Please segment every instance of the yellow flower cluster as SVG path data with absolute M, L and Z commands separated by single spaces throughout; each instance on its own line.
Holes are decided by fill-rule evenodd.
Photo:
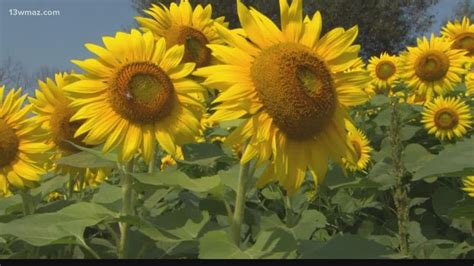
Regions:
M 349 29 L 335 28 L 322 35 L 322 17 L 318 11 L 305 17 L 301 0 L 280 0 L 280 21 L 278 26 L 266 16 L 237 0 L 237 12 L 242 27 L 231 31 L 223 18 L 212 18 L 212 5 L 192 7 L 188 0 L 182 0 L 167 7 L 154 5 L 145 12 L 149 17 L 137 17 L 140 28 L 103 37 L 101 45 L 89 44 L 84 46 L 96 56 L 83 60 L 71 60 L 81 69 L 82 73 L 58 73 L 54 78 L 39 82 L 39 87 L 29 105 L 23 105 L 26 96 L 21 96 L 19 90 L 10 90 L 3 99 L 3 86 L 0 90 L 0 193 L 8 196 L 10 185 L 19 188 L 30 187 L 45 170 L 76 176 L 87 176 L 86 184 L 97 184 L 106 178 L 110 169 L 80 169 L 55 165 L 53 161 L 80 151 L 77 146 L 101 149 L 104 153 L 117 152 L 119 162 L 126 163 L 139 156 L 148 164 L 154 163 L 157 148 L 166 153 L 161 162 L 161 169 L 176 164 L 175 158 L 182 158 L 181 147 L 188 143 L 206 141 L 205 131 L 227 121 L 241 120 L 240 124 L 226 137 L 212 137 L 210 142 L 222 142 L 232 148 L 243 165 L 253 160 L 257 167 L 266 167 L 257 184 L 260 188 L 271 182 L 278 182 L 290 195 L 299 190 L 308 172 L 316 185 L 324 181 L 330 161 L 354 171 L 367 169 L 372 149 L 365 134 L 355 127 L 349 111 L 355 106 L 366 103 L 374 92 L 395 95 L 395 87 L 404 85 L 409 89 L 403 92 L 408 103 L 425 103 L 423 121 L 428 131 L 441 139 L 462 137 L 470 126 L 471 118 L 468 106 L 459 99 L 445 98 L 469 71 L 474 45 L 474 28 L 466 18 L 462 23 L 449 23 L 443 30 L 442 37 L 420 38 L 416 47 L 409 47 L 399 55 L 383 54 L 370 58 L 367 67 L 359 56 L 360 46 L 354 43 L 358 34 L 357 25 Z M 218 89 L 217 98 L 209 100 L 207 88 Z M 471 72 L 465 79 L 472 94 Z M 28 120 L 30 109 L 35 116 Z M 207 112 L 207 101 L 213 102 Z

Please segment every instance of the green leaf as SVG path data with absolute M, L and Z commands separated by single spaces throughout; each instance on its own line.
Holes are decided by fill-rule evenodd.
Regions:
M 220 178 L 222 183 L 226 186 L 235 191 L 236 191 L 238 186 L 239 180 L 238 180 L 240 168 L 240 164 L 236 164 L 229 169 L 228 170 L 220 171 L 219 170 L 218 175 Z
M 353 189 L 358 188 L 376 188 L 380 187 L 380 184 L 371 180 L 367 178 L 356 178 L 355 180 L 350 182 L 344 183 L 328 187 L 332 190 L 334 189 L 351 188 Z
M 315 248 L 312 253 L 304 255 L 303 259 L 374 259 L 381 258 L 385 255 L 392 254 L 393 251 L 373 241 L 354 235 L 338 235 L 329 241 L 320 248 Z M 318 240 L 314 242 L 318 247 L 322 245 Z
M 373 120 L 378 126 L 389 126 L 390 124 L 391 113 L 391 109 L 389 108 L 385 108 L 387 109 L 383 109 Z
M 389 97 L 388 97 L 384 95 L 376 95 L 372 97 L 371 102 L 370 102 L 372 106 L 380 106 L 388 104 L 390 101 Z
M 109 153 L 105 154 L 100 151 L 96 149 L 83 147 L 76 144 L 72 142 L 68 142 L 80 150 L 84 152 L 86 152 L 96 156 L 96 157 L 113 162 L 117 162 L 118 161 L 118 157 L 116 153 Z
M 208 211 L 200 211 L 199 208 L 189 206 L 174 212 L 169 212 L 159 216 L 155 219 L 153 223 L 159 228 L 183 240 L 192 240 L 196 239 L 201 231 L 204 227 L 209 221 L 210 217 Z
M 243 122 L 247 120 L 248 119 L 234 119 L 236 120 L 232 120 L 221 122 L 219 124 L 221 128 L 228 128 L 237 127 L 243 123 Z
M 50 244 L 59 242 L 64 239 L 69 237 L 73 237 L 77 239 L 79 243 L 84 243 L 83 234 L 86 227 L 94 225 L 106 219 L 117 217 L 117 214 L 113 213 L 104 207 L 97 204 L 82 202 L 67 207 L 55 213 L 35 214 L 23 217 L 8 223 L 0 223 L 0 235 L 10 235 L 18 238 L 35 246 L 44 246 Z
M 300 258 L 304 259 L 308 259 L 313 258 L 317 251 L 323 247 L 326 243 L 327 242 L 316 240 L 301 240 L 299 241 L 298 242 L 298 251 L 300 255 Z
M 0 214 L 5 215 L 11 213 L 15 211 L 21 211 L 22 209 L 22 200 L 21 196 L 18 194 L 10 197 L 4 198 L 0 200 Z
M 440 187 L 433 193 L 432 198 L 432 202 L 433 208 L 436 214 L 442 219 L 447 222 L 449 222 L 448 215 L 449 209 L 455 205 L 453 204 L 462 198 L 461 192 L 448 187 Z
M 411 139 L 420 129 L 420 127 L 416 126 L 405 125 L 401 130 L 401 140 L 404 141 Z
M 402 160 L 407 170 L 412 173 L 416 173 L 419 169 L 423 167 L 427 161 L 431 160 L 435 155 L 434 155 L 430 153 L 422 146 L 418 144 L 409 144 L 403 151 L 402 156 Z
M 296 226 L 292 228 L 293 233 L 297 239 L 305 240 L 310 239 L 314 232 L 318 228 L 324 228 L 327 221 L 325 215 L 320 212 L 316 210 L 307 210 L 302 213 L 301 217 Z
M 389 157 L 385 157 L 384 159 L 377 162 L 371 170 L 368 175 L 368 178 L 374 182 L 380 184 L 379 190 L 385 190 L 389 189 L 395 185 L 396 181 L 394 176 L 393 169 L 392 159 Z
M 76 153 L 56 160 L 56 164 L 80 168 L 112 168 L 116 166 L 116 163 L 108 159 L 103 158 L 103 156 L 100 157 L 95 154 L 89 153 L 91 152 L 87 152 L 81 151 L 83 152 Z
M 57 190 L 61 188 L 69 181 L 69 177 L 65 175 L 60 175 L 58 176 L 54 176 L 48 180 L 44 182 L 42 182 L 40 186 L 31 190 L 31 195 L 34 196 L 38 196 L 39 194 L 40 199 L 52 192 Z
M 201 143 L 197 144 L 189 144 L 183 145 L 182 149 L 183 153 L 184 159 L 179 161 L 180 163 L 201 165 L 206 166 L 211 166 L 218 159 L 225 155 L 225 154 L 222 150 L 219 145 L 215 144 L 205 143 Z
M 98 192 L 93 196 L 93 197 L 92 201 L 101 204 L 110 204 L 118 201 L 122 199 L 122 190 L 120 187 L 111 185 L 106 182 L 105 182 L 100 185 Z
M 157 186 L 166 186 L 179 187 L 195 192 L 211 192 L 217 189 L 221 186 L 221 182 L 219 176 L 215 176 L 196 178 L 190 178 L 184 173 L 179 171 L 172 167 L 171 167 L 162 172 L 135 174 L 133 175 L 140 183 L 152 185 Z
M 253 246 L 245 251 L 246 254 L 250 254 L 251 257 L 261 259 L 291 259 L 296 258 L 297 243 L 292 234 L 287 231 L 280 228 L 275 229 L 270 231 L 263 231 L 259 233 L 257 237 L 256 242 Z
M 355 181 L 355 179 L 351 177 L 346 176 L 346 175 L 342 168 L 338 165 L 332 164 L 329 168 L 328 172 L 326 176 L 324 184 L 328 186 L 331 189 L 337 188 L 340 185 L 346 184 Z
M 223 128 L 213 128 L 211 133 L 208 134 L 209 137 L 214 136 L 225 136 L 229 135 L 229 131 Z
M 474 174 L 474 138 L 473 138 L 460 141 L 453 145 L 448 146 L 436 156 L 429 160 L 418 170 L 413 179 L 416 180 L 436 176 L 457 176 L 470 175 Z
M 252 255 L 240 250 L 230 238 L 228 233 L 224 231 L 210 231 L 202 237 L 199 241 L 199 259 L 255 259 Z
M 456 203 L 455 207 L 452 208 L 448 213 L 449 217 L 454 218 L 463 218 L 471 220 L 474 220 L 474 207 L 473 209 L 474 203 L 474 199 L 470 198 L 469 198 L 462 201 Z

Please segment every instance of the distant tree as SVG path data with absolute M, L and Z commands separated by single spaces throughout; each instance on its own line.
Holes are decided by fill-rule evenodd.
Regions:
M 462 0 L 464 1 L 460 1 L 456 7 L 453 17 L 454 19 L 463 20 L 461 19 L 465 16 L 471 19 L 472 20 L 474 20 L 474 0 Z
M 312 14 L 319 9 L 323 17 L 323 32 L 335 27 L 349 28 L 355 25 L 359 25 L 359 36 L 357 42 L 362 45 L 363 53 L 365 57 L 385 51 L 397 53 L 407 45 L 415 42 L 415 36 L 426 31 L 434 21 L 434 15 L 426 11 L 433 5 L 439 1 L 437 0 L 322 0 L 305 0 L 304 5 L 305 14 Z M 236 11 L 236 0 L 191 0 L 192 5 L 212 3 L 214 16 L 225 16 L 231 27 L 238 27 L 239 23 Z M 268 16 L 274 21 L 279 21 L 279 7 L 278 0 L 243 0 L 244 3 L 253 6 Z M 152 3 L 161 3 L 168 5 L 172 2 L 179 2 L 179 0 L 131 0 L 133 8 L 143 15 L 143 10 L 149 8 Z
M 11 57 L 8 57 L 0 63 L 0 85 L 2 86 L 4 85 L 9 88 L 13 87 L 16 88 L 20 87 L 24 87 L 26 82 L 26 72 L 22 64 L 18 61 L 14 61 Z
M 46 66 L 42 66 L 37 69 L 30 74 L 24 67 L 20 62 L 14 60 L 10 57 L 1 62 L 0 63 L 0 86 L 6 85 L 7 89 L 14 88 L 23 88 L 23 93 L 30 93 L 37 89 L 38 85 L 38 80 L 45 80 L 47 77 L 54 78 L 54 75 L 60 71 L 59 69 Z
M 22 87 L 24 88 L 24 92 L 27 93 L 33 93 L 35 89 L 38 89 L 38 81 L 41 80 L 45 81 L 47 77 L 48 78 L 54 79 L 54 75 L 62 71 L 57 68 L 45 66 L 40 66 L 40 67 L 29 74 L 25 74 L 24 83 L 23 81 Z

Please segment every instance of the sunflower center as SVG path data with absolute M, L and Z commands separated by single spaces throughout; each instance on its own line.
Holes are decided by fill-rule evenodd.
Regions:
M 110 97 L 113 109 L 123 117 L 134 123 L 152 123 L 157 121 L 166 116 L 171 112 L 174 100 L 174 86 L 167 74 L 160 68 L 153 64 L 145 62 L 138 62 L 129 64 L 121 68 L 111 82 L 109 89 Z
M 200 67 L 209 65 L 211 57 L 211 51 L 206 45 L 209 43 L 206 37 L 202 32 L 187 26 L 174 26 L 167 32 L 169 32 L 166 37 L 167 45 L 169 47 L 179 44 L 185 46 L 185 51 L 183 59 L 183 62 L 192 62 L 196 63 L 196 67 Z
M 449 59 L 447 55 L 441 52 L 437 51 L 432 51 L 420 56 L 417 60 L 415 64 L 416 65 L 415 70 L 416 75 L 423 80 L 428 81 L 436 81 L 444 77 L 448 71 L 450 64 Z
M 467 33 L 463 33 L 459 35 L 456 39 L 453 44 L 453 48 L 458 49 L 464 49 L 468 51 L 469 51 L 468 55 L 474 55 L 474 33 L 468 32 Z
M 376 74 L 378 78 L 382 80 L 386 80 L 392 76 L 395 73 L 396 69 L 395 65 L 392 62 L 388 61 L 383 61 L 376 65 Z
M 360 142 L 355 141 L 351 141 L 352 146 L 353 146 L 356 153 L 356 161 L 357 161 L 361 158 L 362 154 L 362 149 L 360 144 L 358 143 Z
M 291 138 L 296 139 L 304 139 L 309 138 L 322 131 L 331 120 L 336 107 L 337 97 L 332 76 L 326 65 L 314 52 L 302 45 L 291 43 L 283 43 L 266 48 L 255 60 L 251 68 L 251 77 L 257 91 L 258 96 L 268 114 L 272 117 L 275 124 Z
M 451 110 L 446 108 L 438 111 L 435 115 L 435 123 L 439 129 L 453 129 L 458 123 L 458 119 L 459 121 L 457 114 Z
M 19 149 L 19 139 L 14 130 L 9 126 L 6 123 L 3 119 L 0 119 L 0 168 L 8 165 L 15 160 Z
M 70 119 L 75 113 L 65 105 L 57 105 L 50 121 L 51 125 L 52 138 L 54 142 L 58 147 L 64 151 L 69 152 L 77 152 L 80 150 L 70 143 L 70 142 L 83 147 L 90 147 L 83 142 L 85 134 L 82 135 L 75 138 L 74 135 L 78 128 L 82 125 L 83 121 L 75 121 L 71 122 Z

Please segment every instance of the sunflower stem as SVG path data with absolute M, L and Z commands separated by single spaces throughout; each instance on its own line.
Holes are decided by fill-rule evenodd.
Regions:
M 156 169 L 156 159 L 158 151 L 158 146 L 155 139 L 153 146 L 154 144 L 155 148 L 153 152 L 153 155 L 150 162 L 148 166 L 148 173 L 154 173 Z
M 400 253 L 405 256 L 408 256 L 409 252 L 408 232 L 409 220 L 409 204 L 410 200 L 408 196 L 409 188 L 409 182 L 405 168 L 402 161 L 402 155 L 403 145 L 401 141 L 401 122 L 398 103 L 398 97 L 392 97 L 392 110 L 391 119 L 390 138 L 392 150 L 392 157 L 395 173 L 396 184 L 393 193 L 393 199 L 395 204 L 398 221 L 398 228 L 400 240 Z
M 246 185 L 249 178 L 250 168 L 250 162 L 244 163 L 246 164 L 241 164 L 239 173 L 238 182 L 237 192 L 234 210 L 231 226 L 231 234 L 234 241 L 237 246 L 240 246 L 241 238 L 241 233 L 242 223 L 244 216 L 245 203 L 246 189 Z
M 122 190 L 123 196 L 122 209 L 121 216 L 126 216 L 133 215 L 133 191 L 132 187 L 133 183 L 133 178 L 132 174 L 134 166 L 134 159 L 133 159 L 125 165 L 124 164 L 124 169 L 122 178 Z M 127 256 L 127 243 L 129 228 L 129 224 L 126 222 L 119 222 L 120 236 L 120 240 L 118 250 L 118 259 L 125 259 Z
M 72 198 L 74 194 L 74 189 L 75 177 L 74 177 L 71 175 L 69 175 L 68 192 L 68 199 L 72 199 Z
M 24 216 L 27 216 L 33 214 L 35 210 L 33 199 L 32 195 L 28 192 L 30 191 L 26 189 L 25 190 L 21 190 L 20 193 L 22 200 L 23 210 Z

